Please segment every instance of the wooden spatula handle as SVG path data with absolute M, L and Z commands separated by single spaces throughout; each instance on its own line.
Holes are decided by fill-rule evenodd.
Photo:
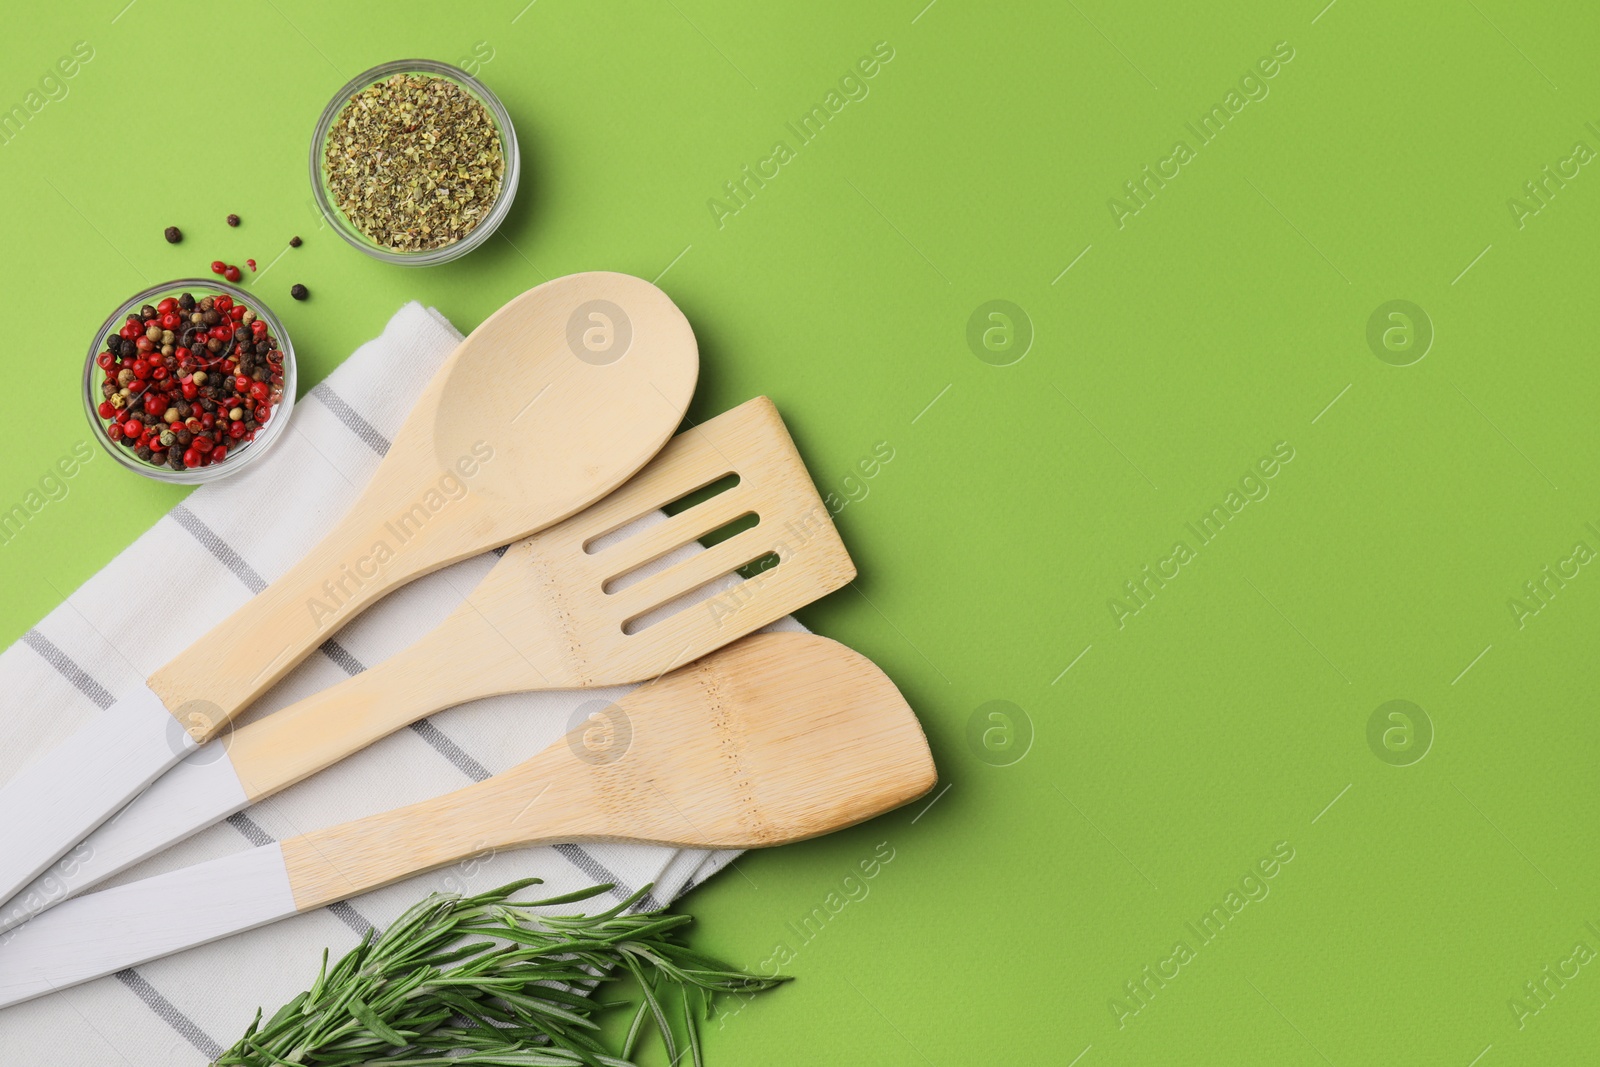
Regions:
M 226 741 L 230 760 L 252 804 L 337 763 L 394 732 L 440 710 L 507 691 L 493 665 L 499 658 L 520 656 L 492 631 L 492 625 L 468 604 L 415 645 L 357 675 L 237 730 Z M 535 667 L 523 661 L 527 681 L 537 685 Z
M 233 718 L 366 607 L 397 586 L 461 557 L 440 555 L 434 528 L 395 525 L 421 490 L 409 494 L 402 490 L 365 493 L 328 535 L 294 566 L 148 679 L 149 686 L 200 742 L 215 738 Z M 468 525 L 479 503 L 472 495 L 449 503 L 451 525 Z M 433 518 L 432 527 L 445 526 L 445 518 Z
M 597 801 L 591 777 L 592 767 L 578 759 L 560 742 L 517 769 L 518 789 L 506 790 L 504 780 L 492 779 L 441 797 L 283 841 L 282 850 L 297 908 L 301 913 L 420 874 L 501 849 L 578 839 L 606 832 L 607 817 Z

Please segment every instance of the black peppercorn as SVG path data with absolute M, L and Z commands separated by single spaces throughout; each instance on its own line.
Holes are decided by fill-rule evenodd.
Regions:
M 290 294 L 294 299 L 302 301 L 308 299 L 309 292 L 307 288 L 302 284 L 296 283 L 291 287 Z
M 147 304 L 141 308 L 140 315 L 142 319 L 147 320 L 155 318 L 157 314 L 156 309 L 152 306 Z
M 179 307 L 186 311 L 192 310 L 195 306 L 195 300 L 191 294 L 187 293 L 182 293 L 178 299 Z
M 303 244 L 302 240 L 298 235 L 293 237 L 292 237 L 289 243 L 290 247 L 297 248 Z
M 168 243 L 175 244 L 180 243 L 182 239 L 182 232 L 177 226 L 168 226 L 164 232 L 164 236 Z
M 240 217 L 236 214 L 229 214 L 226 219 L 227 224 L 231 227 L 237 227 L 240 223 Z
M 232 335 L 232 340 L 237 344 L 243 344 L 251 335 L 250 330 L 244 327 L 236 327 Z

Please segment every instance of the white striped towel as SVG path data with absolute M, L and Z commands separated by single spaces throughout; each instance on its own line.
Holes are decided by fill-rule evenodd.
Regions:
M 419 393 L 462 337 L 440 313 L 412 302 L 295 406 L 290 432 L 267 457 L 234 477 L 198 489 L 0 656 L 0 782 L 9 778 L 215 625 L 308 550 L 365 485 Z M 231 1045 L 260 1007 L 269 1014 L 311 982 L 324 947 L 338 957 L 372 925 L 381 927 L 432 890 L 479 892 L 521 877 L 541 876 L 552 895 L 609 881 L 619 897 L 653 881 L 655 901 L 669 902 L 731 861 L 736 854 L 621 845 L 563 846 L 508 852 L 439 872 L 0 1012 L 0 1064 L 202 1067 Z M 451 791 L 521 762 L 561 736 L 575 708 L 597 697 L 616 699 L 622 690 L 517 695 L 486 700 L 443 712 L 181 844 L 112 881 L 144 877 Z M 286 706 L 406 647 L 442 621 L 497 561 L 492 552 L 424 577 L 384 599 L 337 634 L 246 713 L 241 723 Z M 148 626 L 149 613 L 126 595 L 142 574 L 187 573 L 186 607 L 177 626 Z M 800 629 L 791 619 L 774 628 Z

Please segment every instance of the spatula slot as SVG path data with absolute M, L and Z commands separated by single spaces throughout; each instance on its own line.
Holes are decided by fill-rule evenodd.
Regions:
M 603 592 L 608 595 L 618 593 L 644 579 L 648 568 L 662 558 L 696 540 L 708 548 L 712 547 L 758 525 L 760 521 L 759 513 L 746 511 L 709 532 L 697 537 L 687 537 L 682 542 L 665 547 L 649 559 L 605 581 L 602 586 Z
M 724 472 L 680 494 L 664 503 L 652 504 L 643 508 L 626 520 L 618 523 L 586 540 L 583 544 L 585 554 L 596 554 L 610 549 L 647 527 L 640 522 L 658 510 L 672 515 L 689 509 L 737 487 L 742 477 L 736 472 Z
M 726 592 L 732 598 L 737 598 L 736 588 L 751 576 L 772 570 L 779 562 L 778 554 L 768 551 L 759 554 L 743 563 L 696 586 L 665 603 L 625 620 L 622 631 L 631 637 Z M 740 579 L 730 585 L 729 578 Z

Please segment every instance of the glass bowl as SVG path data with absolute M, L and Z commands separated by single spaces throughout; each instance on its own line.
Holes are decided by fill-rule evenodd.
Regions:
M 310 178 L 316 204 L 327 222 L 347 242 L 375 259 L 398 265 L 423 266 L 446 262 L 463 256 L 489 239 L 510 211 L 518 186 L 520 163 L 516 134 L 509 114 L 495 94 L 465 71 L 445 63 L 427 60 L 399 60 L 371 68 L 339 88 L 318 120 L 310 148 Z M 483 104 L 492 118 L 500 138 L 503 161 L 502 184 L 488 213 L 466 237 L 439 248 L 416 251 L 402 251 L 380 245 L 360 230 L 335 203 L 323 169 L 323 152 L 333 124 L 351 99 L 365 89 L 396 74 L 420 74 L 441 78 L 457 84 Z
M 83 402 L 94 437 L 120 465 L 155 480 L 175 484 L 197 484 L 215 481 L 239 472 L 264 455 L 285 432 L 295 402 L 296 366 L 292 342 L 282 322 L 256 294 L 218 280 L 194 278 L 176 280 L 146 289 L 128 299 L 107 318 L 91 340 L 83 376 Z M 177 297 L 186 292 L 198 299 L 226 294 L 236 302 L 254 310 L 259 319 L 266 322 L 271 336 L 275 337 L 283 354 L 283 397 L 273 409 L 265 426 L 258 430 L 256 439 L 231 450 L 223 461 L 207 466 L 178 470 L 142 461 L 126 446 L 111 440 L 98 410 L 102 398 L 100 384 L 105 377 L 95 358 L 106 349 L 105 341 L 145 304 L 155 305 L 167 297 Z

